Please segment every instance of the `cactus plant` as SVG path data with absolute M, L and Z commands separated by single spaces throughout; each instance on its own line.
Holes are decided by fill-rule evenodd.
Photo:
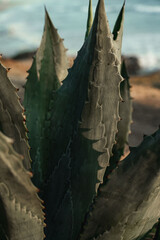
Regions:
M 65 47 L 46 10 L 45 11 L 45 26 L 41 44 L 34 58 L 25 87 L 24 105 L 26 110 L 26 128 L 22 116 L 23 110 L 18 101 L 15 89 L 7 77 L 7 70 L 0 64 L 0 131 L 0 151 L 0 209 L 1 213 L 0 220 L 0 239 L 4 240 L 8 239 L 13 240 L 26 239 L 45 240 L 86 240 L 95 239 L 99 240 L 114 239 L 134 240 L 144 239 L 154 233 L 155 240 L 160 231 L 153 231 L 158 224 L 154 225 L 159 217 L 159 206 L 160 152 L 159 146 L 160 142 L 160 129 L 151 136 L 145 137 L 139 147 L 132 149 L 128 157 L 118 164 L 127 142 L 130 128 L 132 108 L 131 103 L 129 79 L 125 64 L 121 62 L 121 53 L 125 3 L 123 4 L 112 34 L 106 16 L 104 0 L 98 0 L 94 21 L 92 21 L 92 1 L 90 0 L 89 5 L 87 29 L 84 44 L 79 52 L 72 68 L 67 71 L 67 60 Z M 32 184 L 30 178 L 30 160 L 28 149 L 26 131 L 28 127 L 29 140 L 33 174 Z M 14 139 L 14 144 L 12 148 L 10 141 L 4 134 Z M 44 229 L 42 208 L 45 214 L 46 227 Z M 38 194 L 36 186 L 40 189 Z

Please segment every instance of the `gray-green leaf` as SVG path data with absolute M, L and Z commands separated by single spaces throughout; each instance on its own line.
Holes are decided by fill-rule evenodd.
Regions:
M 93 208 L 85 226 L 84 231 L 82 235 L 81 240 L 91 239 L 95 236 L 97 240 L 104 240 L 108 239 L 113 240 L 119 240 L 120 236 L 125 240 L 132 240 L 146 233 L 150 229 L 160 216 L 160 204 L 159 200 L 160 196 L 160 147 L 160 129 L 156 133 L 149 137 L 146 137 L 140 146 L 131 150 L 131 152 L 127 158 L 121 162 L 119 166 L 111 175 L 107 183 L 100 186 L 98 195 L 95 201 Z
M 0 221 L 1 229 L 8 238 L 8 239 L 13 240 L 29 239 L 36 240 L 43 240 L 44 236 L 43 230 L 44 224 L 43 225 L 44 218 L 42 210 L 42 204 L 36 193 L 37 191 L 36 187 L 32 183 L 30 179 L 30 173 L 23 167 L 22 160 L 22 156 L 16 153 L 13 148 L 11 144 L 11 139 L 9 139 L 0 132 L 0 206 L 1 212 Z
M 26 169 L 30 169 L 31 168 L 30 164 L 29 147 L 28 145 L 26 132 L 27 130 L 24 123 L 24 110 L 21 105 L 18 98 L 17 91 L 17 90 L 13 85 L 9 79 L 7 75 L 7 70 L 0 62 L 0 128 L 3 133 L 14 140 L 14 144 L 13 145 L 16 151 L 24 156 L 24 158 L 23 163 Z
M 67 73 L 67 62 L 66 49 L 64 48 L 63 41 L 58 34 L 56 29 L 53 25 L 49 16 L 46 9 L 45 14 L 45 26 L 41 44 L 37 52 L 30 70 L 27 82 L 25 88 L 25 92 L 24 105 L 26 109 L 27 125 L 29 132 L 29 141 L 31 148 L 32 167 L 34 175 L 33 181 L 38 187 L 42 188 L 45 176 L 46 168 L 46 161 L 48 154 L 48 146 L 50 143 L 49 139 L 50 129 L 50 122 L 51 108 L 50 103 L 53 99 L 54 93 L 60 86 L 62 80 L 66 77 Z

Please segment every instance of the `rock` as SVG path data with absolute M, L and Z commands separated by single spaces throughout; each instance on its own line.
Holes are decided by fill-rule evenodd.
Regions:
M 12 59 L 17 60 L 21 60 L 31 58 L 35 55 L 36 51 L 34 50 L 35 51 L 25 52 L 19 53 L 16 55 L 12 57 Z
M 125 61 L 127 67 L 128 73 L 130 75 L 137 75 L 140 71 L 141 69 L 139 61 L 137 57 L 133 56 L 122 56 L 122 60 L 126 60 Z

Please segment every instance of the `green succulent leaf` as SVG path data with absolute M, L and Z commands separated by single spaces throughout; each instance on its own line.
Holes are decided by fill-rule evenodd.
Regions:
M 124 15 L 125 1 L 124 2 L 124 3 L 121 9 L 115 24 L 114 26 L 113 33 L 114 40 L 117 40 L 119 36 L 122 41 L 123 29 Z
M 11 144 L 11 139 L 8 138 L 0 132 L 0 208 L 1 212 L 0 221 L 0 228 L 3 233 L 3 236 L 10 240 L 25 239 L 40 240 L 44 238 L 43 228 L 44 226 L 43 222 L 44 220 L 42 209 L 41 201 L 36 194 L 37 190 L 33 185 L 30 179 L 30 173 L 23 167 L 22 160 L 22 156 L 16 153 L 13 148 Z
M 160 220 L 155 224 L 154 225 L 151 230 L 150 230 L 145 234 L 144 235 L 137 238 L 135 239 L 138 240 L 160 240 Z
M 121 119 L 118 123 L 118 131 L 116 135 L 116 142 L 114 146 L 113 147 L 113 155 L 110 159 L 110 165 L 106 170 L 104 177 L 104 181 L 107 181 L 108 177 L 108 176 L 117 166 L 120 159 L 124 152 L 124 149 L 125 145 L 128 141 L 128 137 L 130 130 L 130 126 L 132 114 L 132 105 L 131 101 L 130 92 L 129 78 L 125 64 L 125 61 L 121 65 L 121 60 L 122 40 L 123 34 L 124 14 L 125 2 L 124 2 L 115 24 L 113 31 L 113 41 L 115 49 L 115 53 L 117 57 L 119 64 L 118 63 L 119 69 L 124 80 L 120 84 L 120 93 L 123 100 L 120 102 L 119 107 L 119 114 Z
M 6 234 L 7 233 L 9 232 L 9 228 L 7 220 L 7 218 L 5 210 L 3 206 L 3 203 L 1 199 L 0 200 L 0 214 L 1 212 L 0 221 L 0 237 L 1 237 L 0 239 L 3 240 L 8 240 L 8 238 Z
M 29 132 L 29 141 L 31 148 L 31 157 L 33 161 L 32 166 L 33 172 L 34 174 L 33 181 L 38 187 L 42 188 L 43 183 L 44 179 L 45 165 L 45 155 L 48 154 L 47 149 L 50 143 L 48 140 L 50 121 L 51 110 L 50 107 L 50 103 L 52 100 L 54 93 L 60 86 L 62 80 L 66 77 L 67 73 L 67 64 L 66 49 L 64 48 L 63 41 L 58 34 L 57 31 L 53 25 L 49 16 L 46 9 L 45 16 L 45 26 L 41 44 L 37 52 L 30 70 L 27 82 L 25 88 L 25 92 L 24 105 L 26 109 L 27 125 Z
M 121 74 L 124 79 L 125 80 L 121 82 L 120 86 L 120 90 L 121 96 L 123 100 L 124 101 L 120 102 L 119 109 L 119 114 L 121 119 L 118 123 L 117 128 L 118 126 L 118 131 L 116 135 L 116 143 L 113 147 L 113 155 L 110 159 L 110 165 L 106 170 L 104 177 L 104 181 L 107 181 L 107 178 L 110 173 L 116 168 L 119 162 L 121 157 L 124 153 L 124 149 L 126 144 L 128 144 L 128 138 L 130 131 L 130 126 L 132 118 L 132 102 L 130 94 L 130 89 L 129 76 L 128 76 L 125 64 L 125 62 L 123 61 L 121 69 Z
M 56 170 L 60 170 L 62 157 L 66 155 L 67 148 L 70 147 L 70 156 L 66 162 L 71 168 L 70 177 L 68 171 L 67 179 L 62 181 L 67 183 L 69 175 L 69 186 L 72 196 L 72 209 L 73 219 L 72 238 L 66 235 L 66 239 L 76 239 L 79 233 L 86 214 L 96 194 L 99 185 L 103 180 L 104 173 L 106 168 L 109 164 L 109 160 L 115 140 L 115 136 L 117 131 L 117 123 L 119 119 L 118 113 L 120 97 L 120 82 L 123 80 L 119 73 L 116 56 L 114 54 L 114 49 L 112 35 L 110 31 L 105 11 L 104 0 L 100 0 L 98 4 L 92 28 L 90 33 L 83 46 L 79 52 L 73 66 L 69 71 L 68 75 L 60 89 L 55 93 L 55 103 L 52 112 L 52 128 L 50 132 L 52 148 L 47 150 L 51 156 L 46 160 L 48 163 L 48 171 L 46 179 L 50 178 Z M 52 208 L 56 191 L 46 190 L 53 193 L 50 196 L 52 206 L 43 196 L 46 203 L 46 215 L 51 216 L 48 218 L 53 217 Z M 54 176 L 51 181 L 56 182 Z M 54 235 L 54 226 L 52 230 Z M 62 192 L 65 191 L 63 187 Z M 70 204 L 67 206 L 70 208 Z
M 85 138 L 96 142 L 93 147 L 96 151 L 101 152 L 105 159 L 105 164 L 107 167 L 109 160 L 107 155 L 112 153 L 112 149 L 115 138 L 115 134 L 117 130 L 117 123 L 119 119 L 118 113 L 120 97 L 120 82 L 122 81 L 122 77 L 118 72 L 118 68 L 112 42 L 111 34 L 106 17 L 104 5 L 104 0 L 100 0 L 98 4 L 93 26 L 90 34 L 79 53 L 76 59 L 73 67 L 69 70 L 69 74 L 63 82 L 63 84 L 56 94 L 55 108 L 53 108 L 52 123 L 52 130 L 51 134 L 53 143 L 52 148 L 53 156 L 50 161 L 49 172 L 51 173 L 58 164 L 59 160 L 65 151 L 70 140 L 72 140 L 77 126 L 84 131 L 83 135 Z M 103 35 L 101 30 L 101 29 L 103 29 Z M 53 161 L 53 157 L 56 159 Z
M 14 143 L 13 145 L 16 151 L 21 154 L 25 156 L 24 157 L 23 163 L 26 169 L 30 169 L 30 164 L 29 147 L 27 141 L 27 137 L 26 132 L 27 130 L 24 123 L 25 120 L 23 114 L 24 114 L 24 110 L 21 105 L 18 98 L 17 91 L 17 90 L 13 85 L 9 79 L 7 75 L 7 70 L 0 62 L 0 116 L 0 129 L 4 134 L 13 139 L 14 139 Z
M 85 36 L 85 40 L 86 40 L 89 34 L 92 27 L 93 21 L 93 13 L 92 4 L 92 0 L 89 0 L 88 15 L 87 23 L 87 27 Z
M 131 87 L 129 82 L 129 78 L 126 67 L 125 62 L 123 61 L 121 70 L 121 74 L 124 79 L 125 80 L 121 82 L 120 87 L 120 91 L 123 102 L 120 103 L 120 113 L 121 121 L 118 122 L 118 132 L 116 138 L 117 144 L 116 144 L 118 149 L 122 149 L 127 142 L 128 144 L 128 138 L 130 131 L 130 126 L 132 119 L 132 102 L 130 94 L 130 89 Z
M 73 222 L 72 224 L 73 219 L 72 208 L 72 201 L 70 187 L 71 166 L 70 165 L 71 161 L 70 150 L 70 144 L 69 144 L 65 153 L 60 160 L 59 163 L 48 180 L 47 185 L 43 188 L 45 189 L 44 194 L 44 198 L 46 205 L 46 222 L 47 226 L 45 230 L 45 234 L 48 240 L 49 239 L 71 239 L 72 233 L 71 229 L 72 229 Z
M 115 51 L 115 53 L 118 59 L 119 63 L 119 69 L 121 72 L 121 56 L 122 44 L 123 30 L 124 20 L 125 4 L 125 0 L 124 3 L 119 14 L 114 27 L 113 32 L 113 40 L 115 41 L 113 41 L 116 53 Z
M 120 110 L 119 108 L 120 113 L 119 113 L 122 120 L 118 124 L 118 133 L 116 137 L 116 142 L 117 142 L 113 147 L 113 155 L 110 159 L 110 166 L 108 167 L 107 168 L 105 173 L 104 180 L 106 180 L 109 173 L 111 173 L 113 170 L 117 165 L 120 159 L 124 152 L 124 147 L 127 140 L 128 140 L 129 128 L 131 121 L 131 113 L 132 111 L 130 94 L 129 85 L 129 79 L 124 61 L 121 65 L 121 57 L 122 39 L 123 33 L 124 15 L 125 1 L 116 21 L 113 32 L 113 41 L 115 49 L 115 53 L 117 54 L 117 58 L 119 63 L 119 69 L 124 80 L 121 84 L 121 87 L 120 85 L 122 100 L 124 96 L 124 101 L 120 103 Z M 88 19 L 90 19 L 91 3 L 89 4 Z M 91 26 L 87 32 L 88 33 L 87 38 L 88 36 L 91 28 Z M 122 138 L 124 138 L 125 139 L 121 142 Z M 126 112 L 129 115 L 125 115 Z M 118 145 L 120 144 L 121 146 Z
M 159 211 L 160 207 L 159 197 L 160 197 L 159 185 L 160 179 L 160 150 L 159 146 L 160 142 L 160 129 L 156 133 L 151 136 L 145 138 L 139 147 L 132 149 L 128 157 L 122 161 L 118 168 L 112 173 L 108 181 L 100 186 L 97 198 L 95 200 L 92 211 L 88 217 L 84 230 L 80 239 L 82 240 L 96 238 L 94 239 L 100 240 L 109 239 L 118 240 L 120 236 L 125 240 L 133 240 L 149 231 L 160 215 Z
M 63 240 L 61 239 L 70 240 L 74 238 L 72 238 L 73 222 L 73 215 L 72 194 L 70 190 L 68 190 L 66 194 L 65 194 L 62 202 L 56 213 L 57 214 L 53 216 L 50 222 L 48 220 L 50 226 L 46 229 L 50 231 L 46 231 L 46 239 L 50 239 Z M 54 231 L 53 229 L 54 227 Z
M 160 240 L 160 218 L 159 221 L 156 227 L 155 232 L 154 239 L 152 240 Z M 154 231 L 153 229 L 153 233 L 154 235 Z

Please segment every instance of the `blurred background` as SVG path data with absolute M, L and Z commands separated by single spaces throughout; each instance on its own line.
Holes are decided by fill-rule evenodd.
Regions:
M 77 52 L 83 44 L 86 27 L 87 14 L 88 8 L 88 0 L 57 0 L 0 0 L 0 53 L 7 57 L 12 57 L 20 53 L 33 51 L 39 46 L 43 30 L 44 22 L 44 5 L 46 6 L 54 24 L 59 31 L 61 37 L 65 39 L 64 44 L 69 49 L 68 54 L 75 56 Z M 139 60 L 141 67 L 146 71 L 151 71 L 160 69 L 160 0 L 127 0 L 126 5 L 125 24 L 124 31 L 123 54 L 127 56 L 136 56 Z M 124 0 L 106 0 L 106 8 L 107 14 L 111 28 L 112 30 L 115 21 Z M 94 12 L 97 0 L 93 0 L 93 6 Z

